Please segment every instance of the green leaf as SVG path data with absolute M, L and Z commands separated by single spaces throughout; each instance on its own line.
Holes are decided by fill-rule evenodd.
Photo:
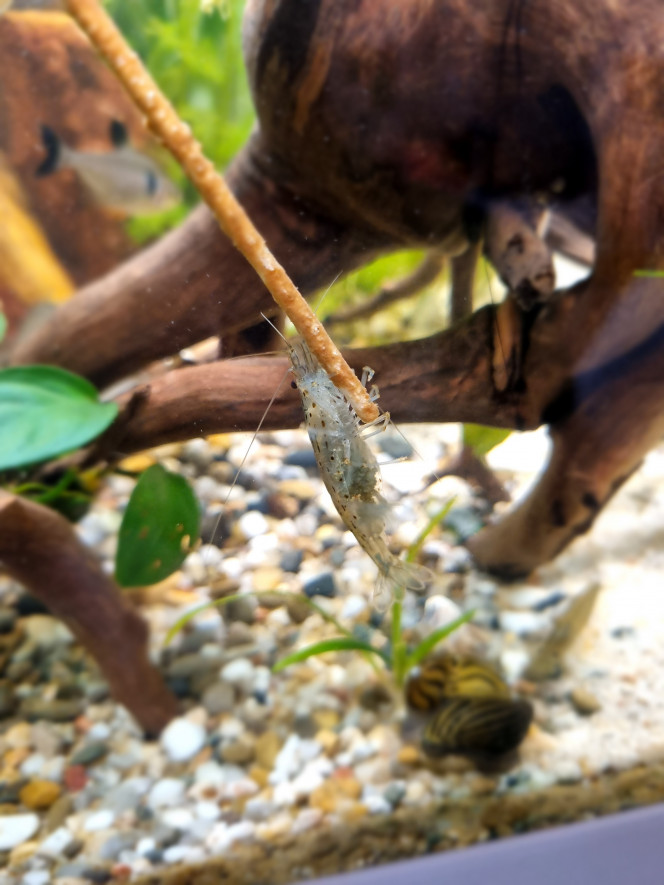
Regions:
M 197 500 L 186 479 L 168 471 L 156 463 L 146 470 L 140 477 L 129 500 L 120 528 L 116 561 L 116 579 L 121 586 L 130 587 L 147 585 L 159 582 L 176 570 L 190 551 L 198 536 L 200 516 Z
M 431 517 L 424 528 L 408 548 L 405 558 L 406 562 L 416 562 L 418 556 L 428 536 L 439 523 L 447 516 L 455 502 L 456 498 L 454 495 Z
M 369 644 L 351 637 L 339 637 L 319 642 L 286 656 L 274 664 L 272 672 L 278 672 L 293 664 L 301 662 L 313 656 L 333 651 L 359 651 L 379 656 L 385 663 L 390 664 L 386 655 Z
M 470 610 L 451 622 L 434 631 L 417 645 L 407 658 L 406 666 L 408 671 L 421 662 L 433 649 L 437 645 L 465 623 L 471 620 L 475 614 L 475 610 Z
M 46 460 L 74 449 L 91 441 L 109 426 L 117 415 L 117 405 L 113 403 L 99 403 L 97 390 L 87 381 L 79 376 L 59 368 L 44 366 L 29 366 L 0 369 L 0 470 L 20 467 Z
M 7 320 L 4 314 L 0 311 L 0 341 L 2 341 L 6 333 L 7 329 Z
M 490 451 L 505 440 L 511 434 L 510 430 L 473 424 L 463 424 L 463 443 L 472 449 L 475 455 L 480 458 L 484 456 Z

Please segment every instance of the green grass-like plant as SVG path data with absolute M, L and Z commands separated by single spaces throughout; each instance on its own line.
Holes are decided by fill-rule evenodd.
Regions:
M 378 661 L 391 674 L 396 688 L 402 688 L 410 671 L 432 652 L 434 648 L 461 626 L 471 620 L 474 614 L 473 609 L 434 631 L 413 647 L 409 648 L 404 638 L 402 626 L 403 588 L 395 588 L 394 597 L 390 608 L 391 620 L 391 638 L 387 647 L 379 648 L 359 638 L 315 602 L 304 595 L 296 597 L 338 630 L 340 635 L 314 643 L 287 655 L 275 663 L 272 669 L 276 673 L 310 658 L 331 652 L 355 651 L 361 654 L 379 671 Z M 220 608 L 249 594 L 234 594 L 204 604 L 184 614 L 169 630 L 165 640 L 166 645 L 191 621 L 199 614 L 213 607 Z M 430 520 L 408 549 L 405 561 L 414 562 L 428 536 L 449 512 L 454 500 L 450 499 Z M 294 594 L 287 592 L 272 591 L 261 595 L 286 600 L 293 598 Z

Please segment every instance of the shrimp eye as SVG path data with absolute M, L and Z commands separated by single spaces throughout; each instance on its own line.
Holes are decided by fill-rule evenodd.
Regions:
M 290 384 L 291 388 L 293 389 L 297 389 L 297 385 L 295 381 L 291 381 Z

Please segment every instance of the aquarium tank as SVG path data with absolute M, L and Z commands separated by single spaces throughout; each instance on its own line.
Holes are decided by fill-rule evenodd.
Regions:
M 664 378 L 664 184 L 660 73 L 664 65 L 664 9 L 652 0 L 568 2 L 356 0 L 5 0 L 0 11 L 0 879 L 10 885 L 95 882 L 288 884 L 332 876 L 347 884 L 446 876 L 442 865 L 453 848 L 460 873 L 497 839 L 496 882 L 550 882 L 548 848 L 529 831 L 573 832 L 576 847 L 630 843 L 627 810 L 664 799 L 664 596 L 661 590 L 664 499 L 664 421 L 659 384 Z M 635 881 L 646 883 L 645 849 L 626 850 Z M 613 885 L 575 860 L 581 882 Z M 542 871 L 519 874 L 529 857 Z

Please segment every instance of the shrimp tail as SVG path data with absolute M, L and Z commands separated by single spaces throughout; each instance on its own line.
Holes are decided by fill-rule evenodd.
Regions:
M 427 567 L 416 564 L 399 561 L 399 562 L 391 565 L 386 576 L 389 581 L 392 585 L 417 592 L 424 591 L 433 578 L 432 572 Z

